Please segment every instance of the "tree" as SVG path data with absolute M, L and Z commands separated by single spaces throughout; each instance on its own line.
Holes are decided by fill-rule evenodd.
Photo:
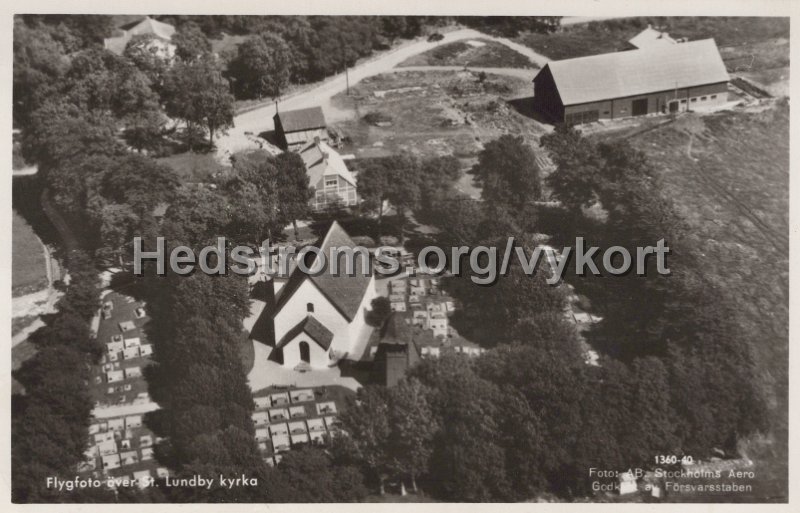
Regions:
M 137 68 L 147 76 L 153 89 L 157 92 L 161 92 L 163 85 L 164 76 L 171 63 L 172 59 L 164 52 L 162 52 L 159 45 L 160 41 L 152 33 L 133 36 L 127 43 L 124 51 L 123 56 L 130 60 Z
M 281 231 L 291 219 L 281 209 L 280 198 L 282 185 L 276 160 L 263 150 L 234 154 L 234 173 L 221 181 L 221 189 L 228 199 L 233 222 L 231 226 L 236 227 L 238 231 L 235 235 L 258 245 L 268 236 Z M 284 177 L 298 180 L 292 166 L 296 166 L 294 159 L 282 158 Z M 295 191 L 285 191 L 286 197 L 290 197 Z M 297 206 L 290 205 L 290 210 Z
M 233 126 L 234 99 L 230 92 L 227 80 L 223 78 L 218 64 L 209 56 L 203 56 L 189 63 L 179 62 L 174 64 L 167 74 L 164 87 L 165 107 L 168 115 L 185 121 L 189 127 L 200 126 L 209 132 L 209 147 L 213 146 L 214 134 Z
M 387 393 L 387 389 L 376 386 L 368 386 L 359 389 L 356 400 L 351 402 L 348 406 L 340 415 L 343 429 L 350 435 L 354 446 L 354 457 L 369 469 L 377 478 L 381 495 L 384 495 L 384 483 L 391 471 L 391 461 L 387 452 L 388 440 L 390 435 L 389 412 Z
M 176 56 L 186 62 L 190 62 L 199 57 L 210 52 L 212 48 L 211 44 L 209 40 L 196 23 L 192 22 L 180 24 L 171 42 L 176 45 Z
M 380 328 L 384 323 L 391 313 L 391 307 L 388 298 L 380 296 L 372 300 L 371 305 L 371 310 L 366 313 L 366 322 L 372 326 Z
M 478 162 L 472 169 L 472 173 L 482 189 L 482 200 L 508 210 L 521 226 L 529 226 L 534 215 L 533 202 L 541 198 L 541 183 L 540 172 L 533 150 L 527 145 L 522 137 L 508 135 L 504 135 L 499 138 L 486 144 L 479 156 Z
M 129 144 L 138 151 L 147 150 L 157 150 L 161 145 L 162 138 L 164 131 L 165 120 L 163 114 L 158 110 L 145 110 L 126 117 L 124 137 Z
M 364 498 L 367 491 L 363 484 L 363 477 L 357 468 L 347 465 L 334 465 L 331 457 L 322 448 L 306 447 L 288 452 L 275 469 L 274 484 L 276 502 L 320 503 L 355 502 Z
M 439 427 L 427 399 L 428 390 L 416 378 L 410 378 L 401 382 L 390 390 L 390 420 L 391 432 L 389 441 L 390 453 L 395 468 L 402 474 L 410 477 L 414 491 L 417 492 L 417 477 L 426 473 L 430 456 L 433 450 L 433 443 L 434 437 Z
M 277 181 L 280 185 L 277 192 L 278 207 L 283 218 L 291 220 L 293 226 L 295 239 L 298 239 L 298 233 L 297 220 L 306 217 L 310 212 L 309 202 L 313 197 L 313 191 L 309 186 L 309 180 L 303 160 L 298 154 L 291 152 L 284 152 L 274 157 L 274 163 L 277 170 Z
M 281 91 L 288 85 L 290 74 L 290 50 L 285 41 L 278 35 L 271 33 L 264 33 L 257 36 L 251 36 L 238 47 L 236 56 L 229 65 L 228 70 L 230 76 L 234 79 L 237 93 L 240 98 L 256 98 L 260 99 L 266 95 L 275 98 L 280 97 Z
M 404 242 L 404 229 L 406 218 L 406 210 L 414 210 L 419 204 L 421 193 L 421 185 L 420 166 L 418 160 L 409 154 L 401 154 L 393 156 L 371 159 L 364 163 L 358 174 L 358 189 L 365 208 L 378 212 L 378 239 L 381 234 L 385 202 L 389 202 L 397 211 L 401 241 Z
M 595 148 L 589 141 L 582 137 L 579 131 L 573 126 L 559 123 L 552 132 L 541 137 L 541 143 L 548 151 L 557 167 L 546 179 L 547 185 L 551 188 L 553 196 L 564 204 L 567 208 L 576 213 L 580 213 L 580 209 L 591 206 L 597 198 L 594 186 L 600 166 Z
M 68 65 L 63 48 L 43 26 L 29 27 L 22 19 L 15 17 L 13 39 L 13 113 L 15 123 L 24 128 L 28 126 L 31 114 L 43 105 L 47 99 L 51 97 Z

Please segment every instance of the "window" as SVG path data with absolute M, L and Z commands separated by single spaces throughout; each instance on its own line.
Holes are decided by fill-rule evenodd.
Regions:
M 687 101 L 686 99 L 682 99 L 680 102 L 682 103 L 686 103 Z
M 691 98 L 691 102 L 696 102 L 697 100 L 697 98 Z
M 701 96 L 701 101 L 705 101 L 707 100 L 707 96 L 703 96 L 702 98 Z
M 307 312 L 313 313 L 314 311 L 314 304 L 312 303 L 307 303 Z
M 717 95 L 711 95 L 711 97 L 710 97 L 712 100 L 717 98 Z
M 336 187 L 338 184 L 338 179 L 335 177 L 331 178 L 326 178 L 325 181 L 325 187 Z

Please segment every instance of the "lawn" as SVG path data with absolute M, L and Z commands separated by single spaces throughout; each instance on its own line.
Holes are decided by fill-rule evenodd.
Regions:
M 399 64 L 399 67 L 412 66 L 456 66 L 489 67 L 530 68 L 536 67 L 528 58 L 502 44 L 489 40 L 477 39 L 468 41 L 459 41 L 442 45 L 415 56 L 411 57 Z
M 46 261 L 42 244 L 30 226 L 15 210 L 12 216 L 12 296 L 19 296 L 38 291 L 48 286 L 47 276 Z
M 723 56 L 730 67 L 735 67 L 744 54 L 763 51 L 769 53 L 774 50 L 772 42 L 786 40 L 781 51 L 786 55 L 778 60 L 788 62 L 789 18 L 740 17 L 661 17 L 657 18 L 629 18 L 614 20 L 599 21 L 565 27 L 551 34 L 528 33 L 518 37 L 519 42 L 555 60 L 605 53 L 624 49 L 629 39 L 650 24 L 662 28 L 675 38 L 685 37 L 691 40 L 714 38 L 722 50 Z M 773 57 L 763 64 L 773 67 L 776 59 Z M 768 42 L 766 46 L 759 48 L 755 44 Z M 732 47 L 728 51 L 723 47 Z
M 218 173 L 227 169 L 216 160 L 214 152 L 200 153 L 189 151 L 183 153 L 172 155 L 168 157 L 157 159 L 159 162 L 168 166 L 176 172 L 183 183 L 194 183 L 211 181 L 212 177 Z

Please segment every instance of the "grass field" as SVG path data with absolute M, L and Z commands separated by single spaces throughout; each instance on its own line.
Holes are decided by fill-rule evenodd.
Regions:
M 455 66 L 488 67 L 533 68 L 534 64 L 526 57 L 502 44 L 489 40 L 478 39 L 469 41 L 459 41 L 446 44 L 409 58 L 401 63 L 398 67 L 411 66 Z
M 48 285 L 47 278 L 46 262 L 41 241 L 37 237 L 28 223 L 15 211 L 12 217 L 12 296 L 18 296 L 23 295 L 41 290 Z

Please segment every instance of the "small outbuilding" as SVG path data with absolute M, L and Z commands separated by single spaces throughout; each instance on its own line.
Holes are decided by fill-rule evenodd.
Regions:
M 328 138 L 326 121 L 321 107 L 312 107 L 310 108 L 278 112 L 273 117 L 276 135 L 278 144 L 282 149 L 294 151 L 313 141 L 317 138 L 322 141 L 327 142 Z

